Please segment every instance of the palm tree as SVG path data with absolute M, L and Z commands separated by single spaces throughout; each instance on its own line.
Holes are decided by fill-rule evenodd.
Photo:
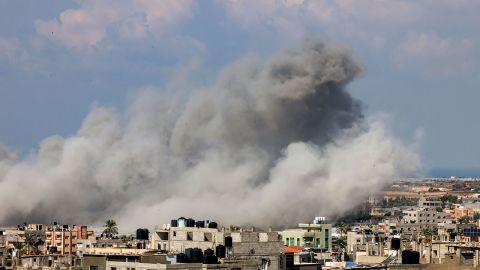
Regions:
M 13 245 L 17 253 L 17 258 L 19 258 L 20 257 L 23 250 L 24 250 L 25 244 L 22 242 L 14 242 Z
M 117 235 L 118 233 L 118 228 L 116 223 L 117 222 L 111 219 L 108 219 L 105 223 L 104 225 L 105 229 L 104 228 L 103 234 L 110 238 L 114 235 Z
M 341 238 L 343 239 L 345 238 L 347 234 L 351 229 L 350 225 L 347 224 L 343 222 L 341 222 L 338 227 L 340 234 Z
M 30 248 L 35 247 L 33 246 L 36 241 L 33 234 L 28 232 L 26 232 L 25 235 L 25 241 L 24 243 L 26 250 L 27 248 L 26 252 L 29 256 L 31 252 Z
M 20 260 L 25 247 L 25 244 L 22 242 L 14 242 L 13 245 L 15 249 L 16 255 L 15 263 L 16 265 L 20 265 Z

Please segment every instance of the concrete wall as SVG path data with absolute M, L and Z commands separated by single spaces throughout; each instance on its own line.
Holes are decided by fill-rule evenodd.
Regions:
M 168 240 L 166 243 L 166 250 L 172 251 L 183 252 L 187 248 L 200 248 L 204 250 L 209 248 L 215 250 L 216 246 L 224 243 L 224 233 L 217 229 L 207 228 L 185 227 L 173 227 L 167 232 L 169 233 Z M 155 238 L 152 244 L 157 247 L 158 243 L 164 242 Z M 156 233 L 154 231 L 154 238 Z
M 459 256 L 454 255 L 448 256 L 448 255 L 443 259 L 441 264 L 436 264 L 439 262 L 435 260 L 433 264 L 428 264 L 426 270 L 441 270 L 445 269 L 458 270 L 477 269 L 479 268 L 475 268 L 470 265 L 461 265 L 461 261 Z
M 379 256 L 357 256 L 356 259 L 356 263 L 361 264 L 378 264 L 383 262 L 387 257 Z
M 97 267 L 97 270 L 106 270 L 106 257 L 102 256 L 84 256 L 82 259 L 82 270 L 90 270 L 90 267 L 93 266 Z
M 123 262 L 111 261 L 107 261 L 106 264 L 106 270 L 112 270 L 112 268 L 116 268 L 116 270 L 125 270 L 133 268 L 136 270 L 146 270 L 157 269 L 159 268 L 156 263 L 150 263 L 130 262 Z
M 113 254 L 132 255 L 130 254 L 139 255 L 149 251 L 148 249 L 125 248 L 124 248 L 86 248 L 84 253 L 93 254 Z
M 219 269 L 226 270 L 234 269 L 251 270 L 258 270 L 262 264 L 257 260 L 249 260 L 247 261 L 232 261 L 220 264 L 215 264 L 207 265 L 199 263 L 177 264 L 153 264 L 149 263 L 129 262 L 119 262 L 107 261 L 106 266 L 106 270 L 112 270 L 112 267 L 116 268 L 116 270 L 126 270 L 134 268 L 136 270 L 170 270 L 168 269 L 177 270 L 215 270 Z M 280 269 L 271 265 L 268 269 Z

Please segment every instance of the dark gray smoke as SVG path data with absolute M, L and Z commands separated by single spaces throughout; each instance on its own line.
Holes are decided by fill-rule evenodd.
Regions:
M 417 169 L 418 159 L 415 152 L 388 136 L 381 121 L 364 120 L 360 103 L 345 90 L 346 85 L 359 75 L 362 69 L 348 49 L 329 45 L 320 41 L 306 40 L 300 49 L 283 52 L 264 64 L 252 59 L 245 59 L 225 69 L 211 88 L 197 90 L 186 102 L 179 102 L 175 91 L 161 92 L 145 91 L 138 95 L 121 120 L 113 109 L 97 107 L 92 110 L 75 136 L 64 138 L 53 136 L 43 141 L 37 154 L 24 160 L 17 160 L 9 151 L 0 149 L 0 196 L 4 206 L 0 210 L 0 222 L 7 223 L 22 221 L 49 222 L 56 219 L 71 223 L 97 223 L 111 217 L 118 219 L 121 226 L 130 228 L 161 223 L 178 216 L 189 216 L 216 219 L 227 224 L 288 225 L 311 219 L 315 215 L 328 215 L 344 212 L 397 176 Z

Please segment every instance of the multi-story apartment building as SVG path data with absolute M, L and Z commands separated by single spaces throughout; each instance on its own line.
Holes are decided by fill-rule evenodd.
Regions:
M 297 229 L 290 229 L 279 232 L 286 246 L 300 246 L 310 248 L 322 249 L 331 251 L 332 247 L 332 224 L 326 224 L 315 219 L 314 223 L 303 223 L 299 224 Z
M 451 220 L 450 214 L 438 211 L 443 207 L 441 201 L 429 201 L 424 198 L 420 198 L 418 203 L 418 207 L 416 207 L 403 211 L 403 215 L 402 222 L 408 224 L 416 224 L 420 225 L 420 230 L 427 229 L 432 229 L 436 228 L 439 223 L 447 222 Z
M 332 224 L 299 224 L 297 229 L 291 229 L 285 230 L 280 232 L 285 245 L 288 246 L 300 246 L 308 248 L 316 248 L 320 249 L 331 250 L 332 244 Z
M 169 225 L 165 225 L 160 228 L 156 228 L 150 235 L 150 248 L 165 250 L 172 252 L 184 252 L 190 248 L 198 248 L 203 250 L 210 249 L 215 250 L 217 246 L 221 245 L 228 246 L 225 240 L 226 236 L 231 238 L 231 248 L 227 247 L 227 255 L 231 251 L 229 256 L 237 260 L 248 261 L 253 257 L 262 259 L 269 262 L 273 270 L 278 268 L 283 262 L 283 258 L 282 254 L 283 244 L 281 237 L 277 232 L 263 231 L 257 231 L 253 229 L 231 228 L 232 229 L 221 228 L 217 228 L 217 224 L 213 222 L 207 223 L 200 221 L 196 223 L 194 221 L 185 223 L 185 219 L 181 218 Z
M 347 232 L 347 252 L 364 251 L 368 256 L 372 255 L 379 256 L 384 256 L 384 249 L 389 247 L 386 245 L 386 240 L 387 238 L 385 233 L 380 231 L 373 231 L 370 229 L 361 228 Z
M 48 253 L 58 253 L 62 255 L 69 254 L 76 254 L 77 249 L 76 245 L 78 240 L 95 239 L 94 234 L 92 230 L 88 230 L 87 226 L 77 225 L 72 228 L 65 226 L 60 227 L 58 226 L 54 226 L 48 229 L 45 233 L 45 245 Z

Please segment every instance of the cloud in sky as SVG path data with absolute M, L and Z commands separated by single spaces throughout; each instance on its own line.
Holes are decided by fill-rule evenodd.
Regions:
M 296 32 L 302 32 L 311 25 L 318 25 L 328 33 L 350 37 L 357 37 L 361 34 L 372 34 L 383 28 L 384 30 L 395 25 L 401 25 L 410 22 L 420 15 L 421 11 L 419 7 L 413 2 L 395 1 L 387 1 L 375 0 L 366 5 L 364 1 L 336 0 L 338 1 L 280 0 L 268 0 L 244 1 L 233 0 L 229 1 L 218 1 L 224 6 L 225 11 L 229 18 L 244 27 L 255 27 L 260 28 L 266 26 L 282 34 L 286 30 L 295 29 Z M 291 25 L 286 27 L 286 23 Z
M 39 34 L 51 40 L 62 44 L 69 48 L 81 49 L 98 45 L 107 38 L 115 37 L 120 40 L 133 40 L 142 39 L 148 36 L 152 36 L 157 39 L 161 37 L 167 29 L 192 17 L 195 4 L 192 0 L 166 0 L 162 1 L 148 0 L 131 0 L 119 2 L 111 0 L 106 1 L 84 0 L 80 0 L 78 8 L 65 10 L 56 18 L 49 20 L 36 20 L 35 25 L 36 29 Z
M 446 76 L 468 74 L 472 73 L 473 64 L 472 60 L 473 48 L 473 44 L 471 40 L 465 39 L 442 38 L 433 33 L 416 33 L 410 35 L 408 39 L 397 47 L 394 54 L 394 62 L 399 68 L 406 69 L 412 69 L 430 75 L 442 75 Z
M 318 30 L 333 39 L 352 43 L 352 46 L 359 46 L 372 50 L 377 55 L 386 53 L 388 59 L 395 58 L 394 67 L 406 68 L 408 66 L 414 67 L 420 64 L 428 64 L 425 60 L 426 54 L 437 55 L 442 51 L 448 54 L 453 53 L 455 58 L 452 69 L 460 69 L 455 74 L 471 69 L 471 64 L 461 60 L 475 49 L 472 41 L 455 35 L 459 29 L 467 29 L 475 24 L 480 25 L 480 18 L 471 10 L 478 10 L 480 6 L 477 1 L 459 1 L 454 4 L 450 1 L 396 1 L 374 0 L 370 1 L 336 0 L 331 1 L 323 0 L 316 1 L 304 0 L 242 0 L 218 1 L 224 8 L 229 20 L 250 31 L 271 31 L 280 36 L 297 39 L 312 29 Z M 422 50 L 418 46 L 425 48 L 435 46 L 431 52 L 426 52 L 419 58 L 409 57 L 409 61 L 404 61 L 399 65 L 398 57 L 402 54 L 414 55 L 416 50 Z M 417 37 L 412 37 L 412 30 L 419 33 L 443 32 L 442 39 L 432 34 L 424 34 Z M 441 75 L 448 74 L 452 76 L 452 72 L 442 71 L 437 70 L 434 74 Z M 449 19 L 455 16 L 455 22 Z M 441 44 L 432 44 L 439 41 Z M 397 44 L 402 44 L 399 49 Z
M 28 58 L 28 52 L 23 49 L 21 44 L 19 40 L 17 38 L 13 37 L 0 37 L 0 61 L 6 61 L 10 63 L 16 63 L 24 61 Z

